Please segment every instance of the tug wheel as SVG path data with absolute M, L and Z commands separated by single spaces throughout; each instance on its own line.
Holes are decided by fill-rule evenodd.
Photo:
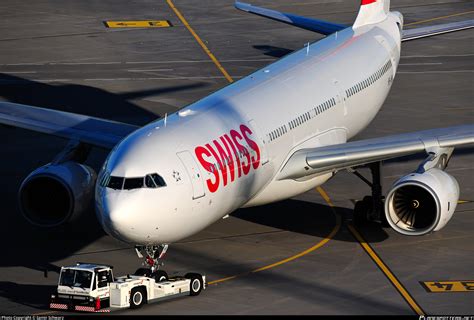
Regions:
M 151 277 L 152 274 L 151 269 L 147 268 L 139 268 L 135 271 L 134 275 L 139 276 L 144 276 Z
M 139 308 L 145 303 L 146 299 L 146 291 L 143 289 L 145 288 L 133 288 L 130 295 L 130 308 L 133 309 L 137 309 Z
M 203 288 L 203 279 L 201 275 L 196 273 L 189 273 L 185 275 L 185 278 L 190 279 L 190 294 L 191 296 L 195 296 L 199 295 Z
M 167 273 L 163 270 L 157 270 L 151 275 L 155 278 L 155 282 L 159 282 L 166 281 L 169 279 Z

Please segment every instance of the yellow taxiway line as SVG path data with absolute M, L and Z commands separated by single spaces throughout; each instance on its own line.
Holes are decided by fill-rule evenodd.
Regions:
M 423 316 L 426 314 L 423 310 L 415 300 L 396 277 L 382 260 L 373 249 L 365 240 L 356 228 L 352 225 L 348 225 L 348 227 L 353 236 L 356 238 L 362 247 L 374 262 L 384 274 L 409 305 L 418 315 Z
M 318 191 L 332 210 L 336 217 L 336 224 L 332 231 L 322 240 L 315 245 L 302 252 L 295 255 L 269 265 L 256 269 L 244 274 L 235 275 L 220 279 L 214 280 L 207 283 L 210 285 L 234 279 L 240 276 L 267 270 L 299 258 L 325 245 L 328 241 L 332 239 L 339 230 L 342 223 L 340 215 L 337 214 L 329 197 L 321 187 L 317 187 Z M 358 231 L 352 226 L 348 226 L 348 228 L 364 249 L 396 288 L 415 312 L 420 315 L 424 315 L 425 313 L 408 292 L 370 246 L 362 237 Z M 201 47 L 214 63 L 224 76 L 231 84 L 234 81 L 221 64 L 204 43 L 173 3 L 172 0 L 167 0 L 168 4 L 178 17 L 183 24 L 193 36 Z M 473 13 L 473 11 L 466 12 L 443 16 L 419 21 L 407 24 L 405 26 L 420 24 L 427 22 Z M 55 313 L 55 311 L 50 311 L 32 314 L 35 315 L 45 315 Z
M 365 240 L 357 229 L 353 225 L 348 225 L 348 228 L 352 234 L 366 252 L 374 262 L 389 280 L 395 288 L 398 291 L 413 310 L 415 312 L 420 316 L 425 315 L 425 313 L 415 300 L 405 288 L 382 260 L 373 249 Z M 318 191 L 330 207 L 333 208 L 334 206 L 326 192 L 320 187 L 318 187 Z
M 316 244 L 309 248 L 301 252 L 289 257 L 271 264 L 252 270 L 248 272 L 235 275 L 224 278 L 211 281 L 208 282 L 208 285 L 211 285 L 223 282 L 254 273 L 256 273 L 276 267 L 295 260 L 304 256 L 320 248 L 330 241 L 337 233 L 339 231 L 342 224 L 342 217 L 337 213 L 331 204 L 330 207 L 336 218 L 336 223 L 334 227 L 328 235 L 323 239 Z
M 336 225 L 328 235 L 322 240 L 313 246 L 297 254 L 277 262 L 259 268 L 248 272 L 223 278 L 207 282 L 211 285 L 234 279 L 238 277 L 267 270 L 281 265 L 297 259 L 314 251 L 326 244 L 338 231 L 342 223 L 341 218 L 332 207 L 331 207 L 336 217 Z M 167 0 L 167 3 L 188 30 L 191 33 L 198 43 L 230 83 L 232 83 L 233 79 L 220 63 L 214 55 L 208 48 L 173 3 L 172 0 Z
M 228 81 L 231 83 L 234 82 L 232 78 L 222 66 L 215 56 L 212 53 L 197 34 L 177 8 L 175 6 L 171 0 L 167 0 L 167 2 L 170 7 L 175 13 L 184 25 L 193 36 L 201 47 L 214 63 Z

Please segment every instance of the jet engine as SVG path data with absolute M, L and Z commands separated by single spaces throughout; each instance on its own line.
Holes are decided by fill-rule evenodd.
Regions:
M 434 168 L 422 173 L 413 173 L 405 176 L 396 182 L 386 197 L 385 206 L 385 215 L 390 226 L 396 231 L 405 235 L 422 235 L 442 229 L 451 218 L 456 208 L 459 197 L 459 186 L 454 177 L 439 169 Z
M 50 163 L 35 170 L 25 179 L 21 185 L 19 192 L 19 204 L 22 213 L 27 220 L 34 225 L 44 227 L 56 227 L 72 221 L 84 213 L 90 205 L 94 195 L 94 189 L 96 178 L 96 174 L 94 170 L 86 165 L 71 161 L 56 164 Z

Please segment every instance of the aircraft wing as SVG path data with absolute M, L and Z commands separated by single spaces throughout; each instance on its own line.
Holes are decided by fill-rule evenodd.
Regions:
M 472 28 L 474 27 L 474 19 L 470 19 L 472 20 L 467 20 L 456 22 L 449 23 L 417 28 L 402 30 L 402 41 L 406 41 L 418 39 L 451 32 Z
M 5 102 L 0 102 L 0 124 L 17 127 L 83 142 L 95 146 L 111 149 L 120 141 L 129 134 L 139 128 L 133 125 L 82 115 L 49 109 Z
M 277 11 L 256 6 L 246 3 L 235 1 L 235 7 L 240 10 L 254 14 L 274 20 L 288 24 L 304 29 L 319 33 L 324 35 L 328 35 L 341 30 L 347 28 L 347 26 L 330 22 L 296 15 Z
M 451 127 L 387 136 L 379 138 L 362 140 L 315 148 L 298 150 L 290 157 L 277 176 L 277 180 L 290 179 L 299 179 L 316 174 L 320 174 L 330 172 L 336 172 L 340 170 L 371 163 L 390 159 L 430 150 L 432 148 L 445 148 L 463 146 L 474 144 L 474 124 Z

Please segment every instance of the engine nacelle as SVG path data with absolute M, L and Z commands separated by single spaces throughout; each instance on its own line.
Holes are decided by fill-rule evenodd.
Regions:
M 423 173 L 413 173 L 403 177 L 394 184 L 394 186 L 387 195 L 385 203 L 385 212 L 389 225 L 396 231 L 405 235 L 422 235 L 439 230 L 444 227 L 451 218 L 456 208 L 459 197 L 459 186 L 456 180 L 452 176 L 441 170 L 433 168 Z
M 44 227 L 54 227 L 62 225 L 73 220 L 85 212 L 91 203 L 94 195 L 94 189 L 96 178 L 96 174 L 93 169 L 85 165 L 71 161 L 58 164 L 52 164 L 50 163 L 35 170 L 23 181 L 19 191 L 19 204 L 22 213 L 27 220 L 34 225 Z

